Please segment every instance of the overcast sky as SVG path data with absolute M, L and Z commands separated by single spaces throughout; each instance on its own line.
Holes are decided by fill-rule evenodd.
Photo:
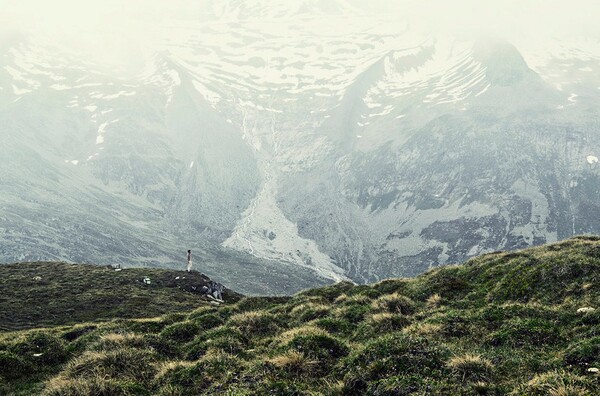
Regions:
M 372 12 L 378 12 L 401 17 L 410 14 L 423 24 L 444 29 L 475 29 L 485 31 L 505 32 L 509 30 L 534 30 L 547 32 L 558 31 L 598 31 L 598 17 L 600 13 L 600 3 L 596 0 L 428 0 L 345 0 L 357 7 L 362 7 Z M 192 15 L 200 5 L 209 1 L 227 1 L 222 0 L 29 0 L 0 0 L 0 13 L 3 26 L 29 28 L 33 26 L 82 27 L 96 26 L 135 20 L 152 23 L 163 18 L 178 15 Z
M 399 21 L 409 20 L 413 29 L 437 35 L 492 35 L 512 39 L 526 38 L 539 41 L 552 40 L 556 37 L 583 36 L 597 40 L 600 36 L 600 1 L 595 0 L 392 0 L 345 0 L 368 13 L 377 13 Z M 105 53 L 116 47 L 126 51 L 154 41 L 155 27 L 165 20 L 175 18 L 192 18 L 200 20 L 200 8 L 209 1 L 228 1 L 222 0 L 0 0 L 0 41 L 10 33 L 17 31 L 25 34 L 36 32 L 43 37 L 60 37 L 61 42 L 98 52 L 97 48 L 102 48 Z

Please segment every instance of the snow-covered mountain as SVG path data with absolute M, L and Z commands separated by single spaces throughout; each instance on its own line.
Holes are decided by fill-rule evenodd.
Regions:
M 351 14 L 357 14 L 361 12 L 346 1 L 340 0 L 232 0 L 226 1 L 213 0 L 204 2 L 202 11 L 205 17 L 235 20 L 255 20 L 259 21 L 270 20 L 277 20 L 295 18 L 313 18 L 316 16 L 341 16 L 346 17 Z
M 176 264 L 188 247 L 198 252 L 200 264 L 210 275 L 234 282 L 243 291 L 260 291 L 265 275 L 275 291 L 291 291 L 325 279 L 365 281 L 419 273 L 432 266 L 461 261 L 476 254 L 549 242 L 585 232 L 599 232 L 599 157 L 600 49 L 597 41 L 555 42 L 551 48 L 493 38 L 461 39 L 417 34 L 408 22 L 369 16 L 347 18 L 358 12 L 345 2 L 331 0 L 257 1 L 207 2 L 197 22 L 174 21 L 161 27 L 160 40 L 142 72 L 135 76 L 118 75 L 59 46 L 18 38 L 5 42 L 0 57 L 0 174 L 2 182 L 0 193 L 0 261 L 52 259 L 105 263 L 170 266 Z

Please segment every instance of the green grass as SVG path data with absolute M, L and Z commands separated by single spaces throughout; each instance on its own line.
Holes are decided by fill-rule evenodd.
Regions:
M 143 310 L 131 304 L 120 310 L 107 306 L 99 318 L 112 320 L 90 322 L 85 313 L 46 310 L 1 296 L 5 328 L 12 309 L 25 309 L 30 319 L 23 321 L 47 327 L 0 333 L 0 394 L 15 395 L 39 394 L 57 396 L 91 394 L 114 395 L 185 395 L 189 394 L 264 395 L 600 395 L 599 376 L 588 369 L 600 366 L 600 239 L 580 236 L 557 244 L 515 252 L 484 255 L 461 265 L 435 269 L 414 279 L 387 280 L 370 286 L 345 283 L 305 291 L 291 297 L 252 297 L 239 299 L 233 293 L 229 303 L 215 307 L 166 282 L 175 275 L 167 273 L 162 281 L 159 273 L 109 272 L 84 280 L 69 280 L 78 284 L 114 286 L 115 293 L 150 291 L 150 300 Z M 59 298 L 54 304 L 79 310 L 83 306 L 60 294 L 60 279 L 70 271 L 83 272 L 76 266 L 66 269 L 54 275 L 48 266 L 48 298 Z M 161 311 L 161 307 L 185 295 L 191 305 Z M 134 283 L 141 275 L 156 279 L 155 291 Z M 15 299 L 28 293 L 10 288 L 9 297 Z M 576 312 L 581 307 L 596 307 L 596 311 Z M 156 318 L 133 318 L 147 312 Z M 88 305 L 99 297 L 85 296 Z M 109 289 L 100 294 L 109 299 Z M 13 280 L 19 279 L 13 266 Z M 43 290 L 38 283 L 35 291 Z
M 115 318 L 140 318 L 153 317 L 174 312 L 186 312 L 208 302 L 198 294 L 199 288 L 207 283 L 209 279 L 197 272 L 188 273 L 183 271 L 152 269 L 125 269 L 119 271 L 106 267 L 60 263 L 21 263 L 0 266 L 0 330 L 17 330 L 48 326 L 72 324 L 94 321 L 103 321 Z M 237 301 L 242 296 L 226 289 L 224 298 L 229 301 Z M 151 282 L 148 286 L 142 281 L 146 277 L 150 278 Z

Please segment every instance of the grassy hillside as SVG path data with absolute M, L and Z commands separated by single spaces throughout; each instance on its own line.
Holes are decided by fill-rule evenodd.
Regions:
M 250 297 L 222 306 L 203 306 L 186 313 L 169 315 L 153 319 L 118 319 L 103 323 L 89 323 L 0 334 L 0 394 L 93 395 L 524 395 L 600 395 L 599 377 L 593 368 L 600 368 L 600 272 L 600 239 L 582 237 L 551 245 L 519 252 L 488 254 L 461 265 L 433 270 L 415 279 L 388 280 L 367 287 L 345 283 L 303 292 L 291 297 Z
M 116 318 L 129 318 L 152 317 L 175 312 L 189 311 L 207 302 L 198 293 L 200 288 L 211 280 L 197 272 L 188 273 L 183 271 L 152 269 L 125 269 L 118 271 L 109 267 L 60 263 L 21 263 L 0 266 L 0 331 L 25 329 L 46 326 L 70 324 Z M 225 298 L 236 302 L 241 296 L 229 290 L 225 290 Z M 143 282 L 145 277 L 150 278 L 150 285 Z

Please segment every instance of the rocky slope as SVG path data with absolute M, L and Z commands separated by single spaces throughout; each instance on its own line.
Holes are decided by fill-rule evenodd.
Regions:
M 599 154 L 598 115 L 600 51 L 598 41 L 555 41 L 550 49 L 497 39 L 435 37 L 412 31 L 410 23 L 376 16 L 352 17 L 358 10 L 339 1 L 251 2 L 206 2 L 202 16 L 165 23 L 143 73 L 122 76 L 53 44 L 21 37 L 3 41 L 0 72 L 1 178 L 0 261 L 61 260 L 110 264 L 175 266 L 189 247 L 196 251 L 204 271 L 252 293 L 256 284 L 268 284 L 282 292 L 293 292 L 313 282 L 348 279 L 360 282 L 421 273 L 426 269 L 500 249 L 515 249 L 563 239 L 579 233 L 598 233 Z M 260 274 L 264 282 L 247 281 Z

